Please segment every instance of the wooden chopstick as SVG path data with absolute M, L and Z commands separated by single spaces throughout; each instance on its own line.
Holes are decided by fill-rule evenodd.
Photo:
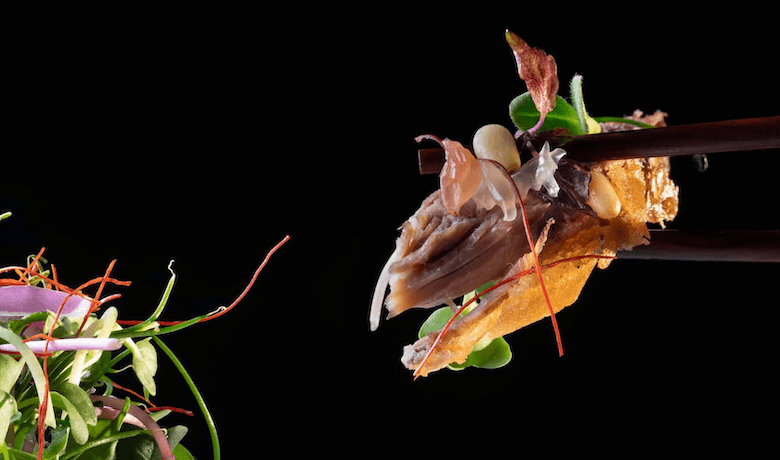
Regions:
M 618 259 L 680 261 L 727 262 L 749 262 L 780 263 L 780 230 L 737 230 L 727 231 L 675 230 L 651 230 L 650 245 L 639 246 L 630 251 L 622 251 L 617 254 Z
M 567 158 L 583 162 L 652 157 L 754 151 L 780 148 L 780 116 L 766 117 L 704 123 L 580 136 L 571 139 L 561 146 L 567 151 Z M 651 230 L 651 244 L 637 247 L 630 251 L 618 252 L 618 259 L 681 261 L 768 262 L 780 264 L 780 230 L 744 231 Z M 420 174 L 439 174 L 445 161 L 443 148 L 428 148 L 418 150 Z
M 765 117 L 693 124 L 668 127 L 578 136 L 561 145 L 567 152 L 567 158 L 583 162 L 590 162 L 621 159 L 669 156 L 751 151 L 780 148 L 780 116 Z M 420 174 L 439 174 L 444 163 L 444 151 L 440 148 L 427 148 L 418 150 L 418 157 Z

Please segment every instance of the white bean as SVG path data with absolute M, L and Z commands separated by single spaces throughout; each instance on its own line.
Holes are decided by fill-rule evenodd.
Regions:
M 478 129 L 474 135 L 472 144 L 476 157 L 482 159 L 487 159 L 496 161 L 503 165 L 511 174 L 520 168 L 520 159 L 515 140 L 512 134 L 508 129 L 501 125 L 495 124 L 488 124 Z

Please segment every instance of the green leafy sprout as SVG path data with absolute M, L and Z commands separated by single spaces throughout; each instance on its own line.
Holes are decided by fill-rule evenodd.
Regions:
M 136 342 L 131 338 L 121 338 L 126 350 L 113 357 L 109 351 L 89 352 L 85 350 L 55 352 L 48 360 L 49 402 L 46 424 L 51 430 L 51 440 L 44 450 L 43 459 L 108 459 L 119 458 L 117 452 L 130 451 L 146 452 L 131 458 L 145 459 L 161 458 L 159 449 L 148 432 L 131 425 L 116 424 L 114 420 L 98 420 L 90 394 L 102 388 L 102 396 L 111 396 L 114 387 L 112 377 L 126 369 L 132 369 L 143 387 L 145 399 L 157 393 L 154 378 L 158 367 L 157 352 L 151 340 L 166 354 L 185 379 L 209 425 L 209 431 L 217 450 L 218 444 L 216 430 L 209 412 L 196 387 L 173 352 L 156 336 L 165 328 L 152 327 L 132 334 L 136 338 L 146 335 L 146 339 Z M 40 395 L 46 394 L 44 373 L 38 358 L 22 341 L 25 328 L 37 320 L 53 321 L 55 314 L 50 311 L 31 313 L 23 318 L 0 323 L 0 339 L 18 349 L 23 359 L 18 361 L 8 354 L 0 354 L 0 429 L 4 437 L 0 442 L 0 456 L 3 460 L 36 458 L 28 452 L 36 452 L 37 413 Z M 168 438 L 177 459 L 194 458 L 188 450 L 178 442 L 187 432 L 186 427 L 178 426 L 170 429 Z M 107 309 L 100 319 L 92 314 L 88 325 L 102 321 L 109 327 L 112 338 L 127 330 L 116 324 L 116 309 L 112 307 Z M 175 276 L 172 272 L 159 306 L 150 319 L 138 325 L 149 326 L 163 309 L 171 292 Z M 53 330 L 52 337 L 72 336 L 73 322 L 65 317 Z M 116 417 L 124 419 L 131 404 L 141 405 L 128 399 L 128 407 Z M 124 365 L 125 358 L 131 354 L 131 367 Z M 156 414 L 160 419 L 171 411 L 163 411 Z M 178 440 L 171 439 L 172 432 L 177 434 Z M 139 330 L 136 325 L 129 329 Z M 218 449 L 214 458 L 219 458 Z
M 155 423 L 173 411 L 151 405 L 149 398 L 157 393 L 155 378 L 158 367 L 158 349 L 174 365 L 192 393 L 209 431 L 214 459 L 220 459 L 220 448 L 215 423 L 199 390 L 179 359 L 160 337 L 222 314 L 237 304 L 248 290 L 270 257 L 289 237 L 270 251 L 245 290 L 230 307 L 180 322 L 158 322 L 172 292 L 176 276 L 169 264 L 170 277 L 156 308 L 146 320 L 122 322 L 129 327 L 119 325 L 116 307 L 105 308 L 101 316 L 91 312 L 82 325 L 82 317 L 58 316 L 45 306 L 31 306 L 35 311 L 9 317 L 7 304 L 0 299 L 0 460 L 56 459 L 65 460 L 108 460 L 119 459 L 142 460 L 170 459 L 185 460 L 195 458 L 180 442 L 188 431 L 185 426 L 177 425 L 163 430 Z M 17 280 L 0 279 L 0 296 L 12 296 L 12 288 L 20 288 L 40 294 L 65 296 L 63 292 L 55 290 L 45 266 L 47 261 L 39 256 L 28 258 L 28 267 L 35 266 L 37 275 Z M 149 412 L 142 410 L 144 403 L 128 398 L 120 399 L 111 394 L 117 385 L 113 378 L 131 368 L 143 390 L 143 395 L 135 395 L 150 405 Z M 46 405 L 44 446 L 41 450 L 38 445 L 41 403 Z M 44 341 L 24 340 L 42 324 L 51 337 Z M 53 351 L 44 359 L 42 353 L 33 351 L 43 343 Z M 0 213 L 0 221 L 10 217 L 11 212 Z M 98 342 L 113 346 L 91 346 Z M 74 349 L 65 344 L 75 342 Z
M 502 336 L 493 340 L 484 340 L 477 343 L 463 364 L 451 363 L 446 366 L 452 370 L 462 370 L 468 367 L 491 369 L 502 367 L 510 362 L 512 355 L 510 347 Z M 431 333 L 442 329 L 455 313 L 450 307 L 443 307 L 434 311 L 423 324 L 418 333 L 418 338 L 422 338 Z M 489 283 L 463 297 L 462 303 L 465 303 L 492 285 L 494 283 Z M 459 315 L 464 317 L 477 306 L 478 302 L 474 302 Z

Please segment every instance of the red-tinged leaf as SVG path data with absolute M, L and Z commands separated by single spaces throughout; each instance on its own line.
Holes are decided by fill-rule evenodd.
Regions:
M 531 47 L 517 35 L 507 30 L 505 37 L 515 57 L 520 78 L 524 80 L 535 105 L 541 115 L 538 127 L 542 123 L 547 113 L 554 109 L 559 85 L 557 74 L 557 65 L 553 56 L 548 55 L 542 50 Z

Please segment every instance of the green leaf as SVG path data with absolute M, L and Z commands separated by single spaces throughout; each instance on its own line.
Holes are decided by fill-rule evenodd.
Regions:
M 434 311 L 422 325 L 418 333 L 418 338 L 422 338 L 431 333 L 442 329 L 453 315 L 453 310 L 449 307 L 443 307 Z
M 188 428 L 182 425 L 178 425 L 167 429 L 167 437 L 168 441 L 175 453 L 175 447 L 178 446 L 181 441 L 188 432 Z M 154 451 L 151 457 L 151 460 L 162 460 L 162 455 L 158 447 L 155 442 Z M 175 456 L 177 460 L 181 460 L 176 454 Z
M 51 390 L 50 395 L 54 406 L 67 412 L 69 422 L 74 440 L 79 444 L 83 444 L 87 442 L 89 438 L 89 432 L 86 423 L 80 414 L 79 410 L 66 398 L 57 392 Z
M 59 393 L 69 401 L 75 407 L 79 414 L 88 425 L 95 425 L 97 422 L 97 418 L 93 404 L 86 391 L 77 385 L 67 382 L 65 382 L 53 389 Z
M 116 448 L 119 441 L 115 439 L 110 441 L 96 445 L 84 451 L 76 458 L 79 460 L 116 460 Z M 75 444 L 73 444 L 74 446 L 81 447 Z M 72 452 L 68 451 L 66 452 L 69 454 Z
M 11 356 L 3 354 L 0 354 L 0 391 L 6 392 L 10 392 L 17 380 L 24 366 L 24 362 L 21 360 L 18 361 Z
M 179 444 L 173 449 L 173 453 L 176 459 L 177 460 L 195 460 L 195 458 L 190 452 L 190 451 L 180 444 Z
M 116 427 L 113 420 L 101 418 L 93 425 L 88 426 L 90 440 L 87 444 L 80 446 L 76 444 L 69 445 L 65 458 L 67 458 L 79 452 L 78 460 L 116 460 L 116 448 L 121 439 L 116 436 L 122 436 L 127 432 L 120 432 Z M 137 433 L 139 430 L 132 427 L 132 431 Z
M 167 410 L 158 410 L 153 412 L 149 414 L 150 416 L 154 421 L 159 423 L 161 419 L 162 419 L 166 416 L 172 413 L 172 412 L 173 411 L 165 409 Z
M 69 436 L 69 430 L 72 430 L 72 426 L 71 428 L 61 426 L 51 430 L 52 441 L 46 449 L 45 459 L 59 459 L 61 453 L 65 450 Z
M 0 390 L 0 434 L 2 434 L 3 438 L 0 438 L 1 443 L 4 439 L 5 435 L 8 431 L 13 415 L 17 413 L 17 406 L 15 398 L 5 391 Z
M 152 437 L 145 431 L 141 434 L 130 439 L 123 440 L 117 445 L 116 454 L 118 459 L 129 460 L 161 460 L 162 456 L 156 443 Z M 179 425 L 167 429 L 167 439 L 173 450 L 186 434 L 188 430 L 186 427 Z M 177 455 L 176 460 L 180 460 Z
M 10 458 L 12 460 L 37 460 L 37 456 L 20 450 L 18 449 L 9 447 L 8 450 L 9 453 L 12 454 Z
M 47 310 L 43 311 L 32 313 L 21 319 L 17 320 L 12 320 L 8 322 L 8 328 L 16 334 L 20 334 L 24 327 L 29 324 L 34 322 L 43 321 L 47 320 L 52 313 Z
M 15 427 L 14 442 L 12 447 L 15 449 L 21 449 L 26 443 L 27 438 L 28 440 L 28 435 L 32 436 L 31 433 L 33 429 L 37 428 L 37 424 L 35 427 L 31 424 L 27 423 L 23 423 Z M 37 455 L 35 458 L 37 459 Z
M 150 395 L 156 395 L 156 385 L 154 381 L 154 376 L 157 370 L 157 355 L 154 347 L 148 338 L 135 344 L 128 339 L 123 342 L 131 351 L 133 355 L 133 369 L 139 380 Z
M 491 369 L 502 367 L 509 363 L 512 355 L 509 345 L 503 337 L 499 337 L 491 341 L 482 349 L 473 351 L 469 355 L 466 361 L 462 364 L 450 364 L 449 367 L 453 369 L 458 370 L 471 366 L 480 368 Z
M 61 455 L 66 448 L 69 435 L 70 428 L 66 426 L 60 426 L 50 430 L 51 441 L 44 450 L 43 460 L 54 460 L 59 459 Z M 38 445 L 36 441 L 32 451 L 38 453 Z
M 453 370 L 460 370 L 470 367 L 492 369 L 504 366 L 511 360 L 511 350 L 508 344 L 503 337 L 499 337 L 491 341 L 482 341 L 477 343 L 463 364 L 450 363 L 447 367 Z M 423 324 L 418 333 L 418 337 L 421 338 L 444 327 L 453 314 L 452 309 L 448 307 L 444 307 L 434 311 Z
M 562 128 L 567 130 L 572 135 L 580 135 L 585 133 L 581 129 L 576 111 L 568 102 L 561 97 L 557 95 L 555 108 L 548 113 L 542 126 L 541 125 L 540 131 L 550 130 L 556 128 Z M 535 126 L 540 117 L 540 113 L 536 108 L 532 99 L 530 93 L 526 92 L 518 96 L 510 102 L 509 111 L 510 117 L 517 128 L 523 131 L 525 131 Z
M 114 460 L 114 455 L 108 456 L 107 452 L 102 450 L 100 446 L 111 445 L 115 446 L 118 441 L 145 434 L 147 432 L 143 430 L 133 430 L 125 432 L 117 433 L 111 436 L 93 440 L 75 450 L 67 452 L 63 457 L 62 455 L 61 460 L 72 460 L 78 458 L 78 460 Z
M 124 440 L 118 444 L 116 450 L 117 458 L 128 460 L 150 460 L 156 446 L 154 439 L 149 435 L 145 433 L 127 440 Z
M 104 418 L 100 418 L 94 425 L 89 425 L 88 427 L 90 440 L 95 440 L 109 437 L 118 433 L 114 428 L 113 420 Z
M 119 432 L 113 429 L 114 427 L 113 420 L 104 418 L 100 418 L 95 424 L 88 427 L 90 434 L 90 439 L 99 439 L 111 436 Z

